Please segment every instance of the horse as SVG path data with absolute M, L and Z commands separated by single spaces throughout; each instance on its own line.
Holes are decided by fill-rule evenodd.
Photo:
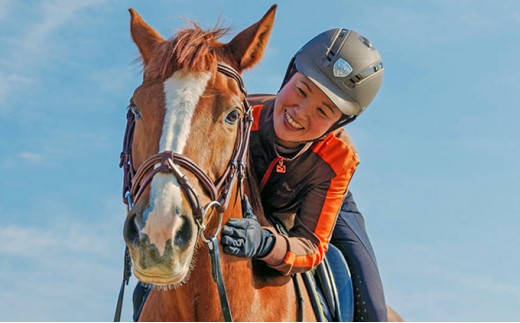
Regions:
M 141 321 L 219 321 L 231 319 L 237 321 L 315 321 L 316 317 L 310 306 L 301 306 L 301 302 L 310 304 L 308 294 L 300 292 L 292 277 L 283 275 L 253 259 L 240 258 L 223 253 L 217 238 L 222 224 L 232 217 L 242 217 L 241 195 L 245 194 L 250 196 L 261 225 L 269 225 L 261 211 L 254 184 L 246 167 L 248 133 L 252 120 L 240 74 L 258 63 L 264 54 L 273 26 L 276 9 L 274 4 L 260 20 L 240 32 L 228 44 L 218 41 L 228 30 L 218 27 L 204 31 L 193 21 L 191 28 L 180 29 L 171 39 L 165 39 L 142 19 L 136 10 L 130 9 L 130 29 L 132 38 L 138 49 L 143 66 L 143 82 L 135 91 L 130 102 L 129 117 L 133 122 L 125 137 L 127 148 L 122 160 L 126 167 L 125 184 L 128 190 L 125 200 L 129 207 L 123 230 L 124 239 L 130 255 L 134 274 L 137 279 L 152 286 L 140 315 Z

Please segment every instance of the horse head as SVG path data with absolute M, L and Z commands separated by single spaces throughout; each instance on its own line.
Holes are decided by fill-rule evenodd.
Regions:
M 136 278 L 143 282 L 158 285 L 176 285 L 188 279 L 196 250 L 199 230 L 206 227 L 211 231 L 217 231 L 222 219 L 215 215 L 222 212 L 222 202 L 215 208 L 210 207 L 216 198 L 222 195 L 224 189 L 236 193 L 236 179 L 232 184 L 230 175 L 238 165 L 231 165 L 237 154 L 245 130 L 243 121 L 247 116 L 245 97 L 241 80 L 237 75 L 258 63 L 263 55 L 273 26 L 276 6 L 273 6 L 259 21 L 239 33 L 229 43 L 223 43 L 218 40 L 227 30 L 220 28 L 204 31 L 194 22 L 190 28 L 182 29 L 172 38 L 167 40 L 145 22 L 135 10 L 131 9 L 131 35 L 140 52 L 143 68 L 143 83 L 134 91 L 130 106 L 135 120 L 131 145 L 131 168 L 137 171 L 132 181 L 133 202 L 124 225 L 124 238 L 130 252 Z M 207 217 L 200 216 L 207 211 Z

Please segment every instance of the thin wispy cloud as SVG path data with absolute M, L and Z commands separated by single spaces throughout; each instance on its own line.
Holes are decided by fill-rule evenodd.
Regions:
M 0 20 L 3 20 L 10 15 L 11 4 L 12 4 L 11 0 L 0 0 Z
M 488 299 L 501 299 L 512 304 L 517 297 L 518 291 L 516 281 L 506 281 L 502 276 L 491 274 L 492 270 L 485 266 L 492 266 L 490 262 L 482 261 L 479 266 L 470 261 L 471 257 L 455 256 L 449 251 L 454 248 L 472 250 L 471 240 L 464 244 L 439 240 L 437 243 L 422 244 L 417 242 L 399 243 L 388 241 L 388 245 L 383 244 L 377 251 L 382 255 L 390 255 L 400 249 L 400 261 L 384 259 L 386 266 L 382 267 L 385 290 L 389 304 L 399 304 L 399 310 L 405 314 L 405 320 L 439 321 L 465 321 L 468 313 L 479 307 L 479 313 L 487 313 L 474 320 L 492 321 L 495 316 L 492 310 L 493 305 Z M 504 313 L 502 317 L 513 318 L 517 309 L 511 309 L 510 313 Z M 391 276 L 400 278 L 389 281 L 385 279 L 385 275 Z M 483 311 L 486 307 L 490 311 Z M 481 242 L 486 245 L 486 240 Z
M 7 99 L 12 92 L 18 89 L 25 88 L 31 85 L 35 81 L 21 74 L 13 73 L 9 74 L 5 74 L 0 72 L 0 114 L 7 111 L 12 109 L 12 106 L 6 105 Z
M 89 158 L 95 153 L 106 150 L 109 148 L 119 149 L 119 141 L 117 141 L 118 146 L 114 147 L 114 141 L 108 139 L 107 133 L 87 133 L 81 130 L 67 129 L 56 129 L 48 131 L 47 135 L 43 138 L 35 138 L 32 146 L 33 150 L 27 150 L 27 147 L 18 147 L 14 153 L 5 156 L 0 162 L 0 166 L 7 168 L 15 168 L 29 166 L 35 169 L 44 169 L 49 166 L 64 165 L 72 159 L 81 158 Z M 80 145 L 83 149 L 78 151 Z M 117 159 L 114 157 L 114 165 Z
M 26 257 L 35 261 L 46 262 L 50 256 L 62 255 L 70 252 L 84 254 L 93 254 L 104 255 L 103 246 L 107 245 L 108 236 L 104 236 L 93 226 L 88 226 L 72 222 L 68 224 L 55 224 L 48 228 L 14 225 L 10 225 L 0 228 L 0 238 L 3 242 L 0 246 L 0 254 L 7 256 Z
M 11 28 L 15 33 L 5 33 L 0 36 L 0 42 L 4 44 L 1 67 L 4 71 L 0 75 L 0 103 L 5 103 L 9 97 L 20 94 L 27 85 L 39 83 L 39 77 L 34 70 L 47 64 L 49 60 L 57 58 L 51 56 L 54 47 L 61 45 L 56 42 L 59 32 L 69 24 L 76 21 L 81 11 L 104 2 L 103 0 L 89 1 L 62 1 L 56 0 L 52 1 L 38 2 L 34 5 L 28 5 L 22 2 L 1 0 L 0 5 L 0 19 L 7 19 L 7 15 L 16 15 L 16 28 Z M 3 104 L 0 113 L 10 108 Z M 21 16 L 21 11 L 29 11 Z
M 121 66 L 117 66 L 109 68 L 96 70 L 89 73 L 88 78 L 98 87 L 107 93 L 121 93 L 128 90 L 128 83 L 135 83 L 135 77 L 140 71 L 136 72 L 136 69 L 129 65 L 127 65 L 125 69 L 122 69 Z
M 46 160 L 46 156 L 41 153 L 26 151 L 19 153 L 19 156 L 21 159 L 30 163 L 40 163 Z
M 26 27 L 25 31 L 20 35 L 18 35 L 17 47 L 18 55 L 28 55 L 32 58 L 29 62 L 38 62 L 38 59 L 44 59 L 46 52 L 53 44 L 59 30 L 78 17 L 80 12 L 88 8 L 99 4 L 104 1 L 99 0 L 95 1 L 62 1 L 57 0 L 51 1 L 40 2 L 38 6 L 32 8 L 37 14 L 38 19 L 29 22 L 25 21 Z M 24 62 L 28 62 L 26 59 Z
M 37 228 L 13 226 L 8 226 L 0 229 L 0 239 L 5 242 L 0 247 L 0 254 L 22 257 L 41 258 L 47 249 L 51 250 L 63 244 L 63 238 L 55 235 L 48 231 Z
M 46 227 L 9 225 L 0 229 L 0 238 L 3 242 L 0 247 L 0 256 L 7 262 L 1 265 L 2 271 L 0 282 L 5 288 L 0 291 L 0 298 L 6 300 L 0 304 L 3 320 L 26 321 L 44 320 L 65 321 L 108 321 L 116 300 L 118 281 L 122 273 L 113 254 L 122 254 L 121 238 L 115 236 L 109 231 L 97 226 L 75 223 L 69 220 L 62 223 L 51 223 Z M 32 311 L 24 311 L 22 304 L 31 304 Z M 94 294 L 99 303 L 93 305 L 89 300 Z M 67 307 L 71 310 L 62 310 Z
M 0 309 L 2 320 L 13 321 L 109 321 L 113 313 L 121 277 L 124 246 L 121 230 L 124 219 L 123 207 L 115 196 L 109 196 L 95 201 L 84 201 L 89 204 L 95 204 L 95 214 L 88 214 L 87 207 L 73 209 L 67 201 L 49 196 L 31 198 L 30 209 L 9 210 L 1 209 L 4 218 L 17 218 L 16 224 L 7 224 L 0 228 L 0 256 L 3 260 L 0 264 L 0 284 L 5 287 L 0 292 Z M 129 320 L 130 298 L 127 294 L 124 319 Z M 44 224 L 37 224 L 29 219 L 30 214 L 37 214 Z M 31 311 L 24 310 L 24 304 L 31 304 Z

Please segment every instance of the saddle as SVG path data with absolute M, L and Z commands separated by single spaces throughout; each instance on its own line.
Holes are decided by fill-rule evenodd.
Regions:
M 352 279 L 350 273 L 347 262 L 339 249 L 330 243 L 329 247 L 323 261 L 312 270 L 301 274 L 307 290 L 317 319 L 322 322 L 336 322 L 353 321 L 354 315 L 354 299 Z M 282 222 L 271 216 L 267 216 L 268 219 L 278 232 L 288 236 L 288 231 Z
M 339 249 L 330 244 L 325 259 L 313 270 L 302 274 L 312 305 L 318 321 L 336 322 L 353 321 L 354 313 L 354 306 L 353 287 L 349 269 L 345 260 Z

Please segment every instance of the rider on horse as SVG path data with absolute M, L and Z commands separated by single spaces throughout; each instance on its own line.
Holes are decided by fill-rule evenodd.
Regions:
M 224 251 L 242 257 L 256 257 L 285 275 L 310 270 L 321 262 L 330 242 L 339 248 L 347 261 L 353 278 L 355 305 L 354 321 L 387 321 L 387 314 L 382 284 L 373 250 L 366 231 L 363 217 L 358 210 L 348 187 L 350 181 L 358 164 L 358 158 L 354 147 L 342 127 L 356 119 L 374 99 L 382 83 L 384 71 L 380 54 L 369 40 L 355 31 L 338 28 L 321 33 L 302 47 L 291 60 L 281 88 L 276 96 L 252 96 L 248 99 L 253 106 L 254 121 L 250 142 L 250 161 L 260 186 L 262 204 L 266 214 L 276 217 L 289 227 L 289 235 L 285 236 L 261 226 L 254 217 L 231 218 L 223 228 L 221 242 L 224 246 Z
M 382 83 L 384 71 L 380 54 L 370 41 L 355 31 L 338 28 L 321 33 L 302 47 L 291 60 L 281 88 L 276 96 L 252 96 L 248 98 L 253 107 L 254 123 L 251 131 L 250 146 L 250 161 L 260 186 L 262 205 L 267 215 L 277 218 L 286 224 L 290 235 L 284 236 L 260 225 L 247 206 L 245 218 L 231 218 L 222 229 L 221 241 L 225 252 L 242 257 L 255 257 L 286 275 L 310 270 L 321 262 L 330 243 L 339 248 L 347 261 L 353 279 L 355 303 L 354 321 L 387 321 L 387 313 L 382 284 L 373 250 L 366 231 L 363 217 L 357 209 L 348 185 L 359 162 L 354 146 L 342 127 L 356 119 L 374 99 Z M 139 313 L 145 288 L 139 283 L 134 293 L 134 313 Z

